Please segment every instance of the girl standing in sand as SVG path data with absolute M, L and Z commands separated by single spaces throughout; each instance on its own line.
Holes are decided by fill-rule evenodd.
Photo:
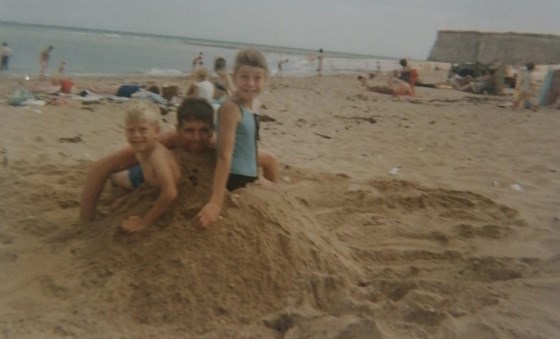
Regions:
M 232 98 L 223 103 L 218 112 L 218 158 L 214 174 L 212 193 L 210 200 L 197 215 L 198 226 L 207 227 L 217 220 L 222 209 L 226 190 L 231 191 L 245 186 L 258 179 L 257 133 L 258 123 L 256 112 L 257 97 L 264 89 L 269 72 L 266 60 L 262 53 L 254 49 L 246 49 L 238 52 L 235 61 L 233 77 L 233 82 L 235 86 L 235 92 Z

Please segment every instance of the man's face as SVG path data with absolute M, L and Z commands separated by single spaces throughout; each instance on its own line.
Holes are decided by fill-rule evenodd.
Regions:
M 209 148 L 210 140 L 214 129 L 205 122 L 194 120 L 184 120 L 181 126 L 178 126 L 177 129 L 182 147 L 189 152 L 194 153 L 201 153 Z

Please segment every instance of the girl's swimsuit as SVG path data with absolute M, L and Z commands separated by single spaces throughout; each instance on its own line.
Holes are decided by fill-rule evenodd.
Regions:
M 258 177 L 257 142 L 259 125 L 258 122 L 258 115 L 245 109 L 239 105 L 241 115 L 241 119 L 236 128 L 235 142 L 234 147 L 230 172 L 226 188 L 231 191 L 245 186 L 249 183 L 256 181 Z

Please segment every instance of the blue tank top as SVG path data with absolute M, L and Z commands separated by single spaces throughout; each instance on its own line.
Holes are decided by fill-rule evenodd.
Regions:
M 251 177 L 258 177 L 257 154 L 257 129 L 256 114 L 245 109 L 240 106 L 241 114 L 241 119 L 238 123 L 236 128 L 235 141 L 230 172 L 232 174 L 241 175 Z

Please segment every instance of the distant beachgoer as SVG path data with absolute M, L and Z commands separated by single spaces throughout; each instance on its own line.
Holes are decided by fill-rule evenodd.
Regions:
M 215 87 L 214 96 L 214 100 L 221 100 L 226 96 L 230 96 L 234 93 L 234 88 L 233 81 L 231 75 L 227 72 L 226 65 L 226 60 L 221 57 L 217 57 L 214 62 L 214 69 L 213 82 Z
M 514 103 L 513 101 L 512 108 L 515 110 L 521 106 L 528 109 L 536 110 L 536 106 L 532 103 L 532 98 L 536 91 L 536 84 L 532 74 L 535 68 L 535 63 L 530 62 L 518 72 L 517 77 L 517 82 L 515 88 Z
M 358 80 L 363 88 L 368 91 L 382 94 L 395 95 L 412 95 L 412 91 L 409 84 L 399 79 L 393 74 L 388 80 L 388 85 L 369 85 L 367 81 L 376 77 L 375 73 L 371 73 L 365 76 L 363 75 L 358 76 Z
M 412 92 L 412 94 L 414 94 L 414 90 L 416 83 L 416 81 L 419 75 L 418 71 L 410 66 L 407 60 L 407 59 L 402 58 L 399 62 L 402 68 L 401 69 L 396 71 L 399 79 L 409 84 Z
M 56 72 L 52 75 L 50 79 L 52 84 L 55 85 L 59 85 L 61 80 L 63 79 L 64 73 L 63 75 L 66 64 L 65 61 L 61 61 L 58 68 L 57 68 Z
M 53 50 L 53 46 L 48 46 L 42 50 L 39 57 L 40 67 L 40 77 L 41 79 L 45 77 L 45 73 L 48 65 L 48 62 L 50 58 L 50 54 Z
M 60 86 L 60 90 L 64 93 L 68 93 L 66 94 L 72 93 L 72 91 L 74 84 L 72 80 L 64 76 L 64 69 L 65 71 L 66 62 L 65 61 L 61 61 L 57 70 L 51 78 L 51 84 L 54 86 Z
M 1 54 L 1 62 L 0 71 L 8 70 L 9 66 L 9 62 L 10 58 L 13 54 L 13 50 L 10 48 L 6 42 L 5 41 L 2 45 Z
M 277 65 L 278 69 L 276 75 L 277 76 L 282 76 L 283 66 L 283 64 L 288 63 L 289 60 L 287 59 L 282 59 L 284 60 L 280 60 Z
M 190 85 L 187 90 L 186 95 L 188 97 L 195 97 L 202 98 L 206 99 L 209 103 L 212 103 L 214 96 L 214 86 L 208 79 L 208 70 L 204 67 L 200 67 L 195 70 L 194 74 L 194 78 L 196 83 Z
M 377 61 L 376 63 L 376 67 L 377 73 L 381 73 L 381 70 L 380 61 Z
M 322 76 L 323 64 L 323 48 L 319 49 L 319 54 L 317 57 L 318 66 L 317 67 L 317 74 L 318 76 Z
M 197 67 L 202 67 L 204 63 L 203 60 L 203 53 L 201 52 L 199 52 L 198 56 L 195 57 L 192 62 L 192 68 L 193 72 Z
M 483 71 L 481 76 L 469 82 L 465 85 L 459 88 L 460 90 L 477 94 L 493 94 L 495 90 L 494 78 L 494 74 L 495 74 L 494 70 L 490 70 L 490 72 Z

